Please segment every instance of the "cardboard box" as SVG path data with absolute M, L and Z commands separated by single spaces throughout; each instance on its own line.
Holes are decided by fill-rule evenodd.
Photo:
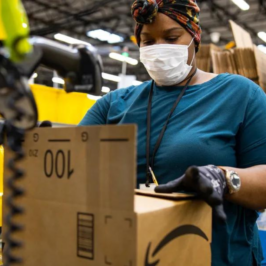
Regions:
M 25 226 L 24 231 L 13 236 L 24 241 L 24 247 L 16 251 L 17 255 L 23 258 L 23 266 L 102 266 L 108 265 L 119 266 L 164 266 L 183 265 L 204 266 L 211 265 L 211 210 L 209 206 L 201 201 L 189 199 L 186 194 L 160 195 L 150 192 L 134 191 L 136 184 L 136 126 L 127 126 L 105 126 L 51 129 L 47 128 L 37 129 L 27 135 L 24 144 L 26 155 L 21 167 L 26 170 L 26 178 L 19 184 L 25 188 L 27 193 L 16 203 L 25 207 L 26 213 L 15 219 Z M 6 163 L 11 153 L 6 153 Z M 6 179 L 9 173 L 7 167 L 5 173 Z M 4 190 L 5 198 L 9 192 Z
M 249 32 L 244 29 L 233 21 L 231 20 L 229 20 L 232 30 L 237 48 L 248 48 L 253 49 L 253 43 L 252 38 Z

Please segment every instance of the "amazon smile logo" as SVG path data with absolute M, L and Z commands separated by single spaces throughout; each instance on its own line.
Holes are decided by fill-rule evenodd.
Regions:
M 186 225 L 178 227 L 176 229 L 172 230 L 169 234 L 164 237 L 152 253 L 152 256 L 150 256 L 151 252 L 151 241 L 149 244 L 147 248 L 145 262 L 145 266 L 157 266 L 160 262 L 159 258 L 157 261 L 151 263 L 149 262 L 149 258 L 154 257 L 158 254 L 160 250 L 161 250 L 169 243 L 175 239 L 182 236 L 187 235 L 195 235 L 199 236 L 207 241 L 208 241 L 208 239 L 205 233 L 199 228 L 195 226 L 191 225 Z

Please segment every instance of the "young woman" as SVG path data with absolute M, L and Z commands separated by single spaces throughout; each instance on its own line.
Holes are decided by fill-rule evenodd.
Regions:
M 212 266 L 243 266 L 259 265 L 262 260 L 262 253 L 256 225 L 257 210 L 266 208 L 266 95 L 260 87 L 246 78 L 236 75 L 225 74 L 217 75 L 197 69 L 195 54 L 200 49 L 201 31 L 199 23 L 199 8 L 195 0 L 136 0 L 132 6 L 132 13 L 136 23 L 136 36 L 140 49 L 140 58 L 152 79 L 136 87 L 133 86 L 112 92 L 101 99 L 89 110 L 80 125 L 113 124 L 123 124 L 134 123 L 138 125 L 138 184 L 145 183 L 149 185 L 152 170 L 155 174 L 160 184 L 166 184 L 156 188 L 156 192 L 192 191 L 197 193 L 214 209 L 212 251 Z

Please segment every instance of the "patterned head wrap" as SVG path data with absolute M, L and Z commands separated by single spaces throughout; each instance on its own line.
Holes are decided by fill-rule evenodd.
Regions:
M 136 0 L 133 4 L 131 10 L 132 15 L 134 19 L 137 23 L 135 29 L 135 34 L 137 41 L 138 45 L 140 45 L 140 35 L 144 24 L 151 24 L 154 20 L 159 11 L 177 22 L 182 26 L 195 38 L 196 50 L 197 52 L 201 41 L 201 28 L 199 24 L 199 15 L 200 9 L 195 0 Z

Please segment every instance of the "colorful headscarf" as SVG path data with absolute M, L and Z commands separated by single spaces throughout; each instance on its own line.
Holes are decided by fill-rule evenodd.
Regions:
M 144 24 L 151 24 L 155 18 L 158 12 L 162 13 L 166 15 L 177 22 L 182 26 L 195 38 L 196 50 L 197 52 L 201 41 L 201 28 L 199 24 L 199 15 L 200 9 L 197 4 L 196 0 L 136 0 L 133 4 L 131 10 L 132 15 L 134 19 L 137 23 L 135 29 L 135 34 L 137 41 L 138 45 L 140 45 L 140 35 Z

